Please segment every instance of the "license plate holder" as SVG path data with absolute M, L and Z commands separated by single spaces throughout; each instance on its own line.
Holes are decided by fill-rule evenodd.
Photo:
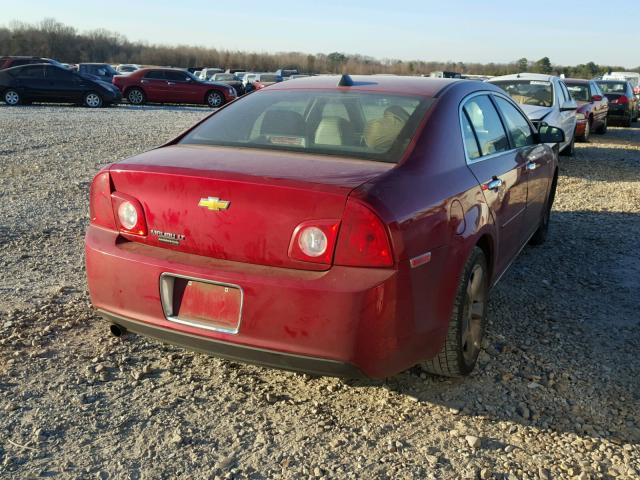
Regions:
M 163 273 L 160 278 L 160 292 L 162 307 L 167 320 L 177 323 L 207 330 L 233 334 L 238 333 L 242 316 L 243 298 L 243 291 L 240 286 L 228 283 L 196 278 L 170 273 Z

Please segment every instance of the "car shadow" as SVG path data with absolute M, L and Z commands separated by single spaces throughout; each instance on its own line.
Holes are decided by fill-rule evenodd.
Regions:
M 640 426 L 637 413 L 640 409 L 640 358 L 637 354 L 640 342 L 640 256 L 637 249 L 640 236 L 640 216 L 636 214 L 579 211 L 553 213 L 549 238 L 543 246 L 527 247 L 492 292 L 488 314 L 489 322 L 484 351 L 480 354 L 478 366 L 469 378 L 449 379 L 428 375 L 418 366 L 385 381 L 347 381 L 354 388 L 378 386 L 409 396 L 416 402 L 448 406 L 453 414 L 485 418 L 495 421 L 520 423 L 558 432 L 571 432 L 581 436 L 608 439 L 616 443 L 640 443 Z

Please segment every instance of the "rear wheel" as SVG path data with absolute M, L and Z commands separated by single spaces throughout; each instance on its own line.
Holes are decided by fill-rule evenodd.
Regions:
M 103 101 L 101 96 L 94 92 L 90 92 L 85 94 L 83 103 L 85 107 L 92 108 L 99 108 L 103 105 Z
M 146 101 L 146 97 L 144 93 L 141 89 L 137 88 L 131 88 L 127 93 L 127 99 L 130 104 L 137 105 L 143 105 Z
M 19 93 L 15 90 L 13 89 L 9 89 L 4 92 L 4 93 L 3 97 L 6 104 L 12 106 L 19 105 L 21 102 L 21 97 Z
M 208 105 L 213 108 L 221 107 L 224 103 L 224 96 L 220 92 L 216 91 L 211 91 L 207 93 L 205 100 Z
M 486 311 L 488 296 L 489 278 L 486 258 L 482 249 L 474 247 L 469 258 L 465 264 L 458 287 L 453 311 L 449 323 L 448 332 L 441 350 L 434 358 L 423 364 L 424 369 L 434 374 L 453 377 L 467 375 L 472 371 L 475 365 L 480 351 L 486 323 Z
M 529 244 L 534 245 L 540 245 L 545 242 L 548 233 L 551 211 L 555 197 L 555 195 L 557 184 L 557 174 L 553 180 L 551 188 L 543 213 L 543 215 L 538 228 L 529 241 Z

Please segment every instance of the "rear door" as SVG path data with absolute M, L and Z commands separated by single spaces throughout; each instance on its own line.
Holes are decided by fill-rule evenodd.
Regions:
M 546 202 L 548 188 L 553 172 L 552 156 L 546 147 L 537 143 L 535 139 L 534 132 L 525 116 L 508 100 L 504 97 L 495 95 L 494 99 L 507 130 L 512 147 L 516 149 L 517 163 L 525 165 L 524 172 L 527 185 L 527 198 L 523 224 L 524 236 L 532 234 L 539 225 Z
M 35 101 L 47 99 L 49 90 L 45 77 L 44 65 L 23 66 L 17 77 L 18 83 L 24 94 L 28 98 Z
M 523 224 L 527 198 L 526 158 L 510 145 L 506 130 L 493 102 L 488 94 L 477 94 L 467 98 L 460 113 L 468 165 L 480 184 L 486 201 L 492 213 L 497 229 L 498 254 L 497 259 L 497 275 L 501 274 L 517 254 L 524 242 Z
M 165 72 L 162 70 L 151 70 L 146 73 L 140 82 L 141 86 L 146 94 L 147 100 L 154 102 L 168 102 L 169 95 L 167 91 L 167 81 L 165 77 Z

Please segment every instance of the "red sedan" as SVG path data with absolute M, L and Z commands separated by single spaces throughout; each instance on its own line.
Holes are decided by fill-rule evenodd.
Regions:
M 127 330 L 224 357 L 276 367 L 330 375 L 386 377 L 422 362 L 431 372 L 452 376 L 468 374 L 475 365 L 485 326 L 489 292 L 526 243 L 544 242 L 557 180 L 557 159 L 548 143 L 563 142 L 563 131 L 544 125 L 538 133 L 516 104 L 496 86 L 480 82 L 427 78 L 326 76 L 279 83 L 229 104 L 164 146 L 106 167 L 95 176 L 90 191 L 90 223 L 86 236 L 86 266 L 92 303 L 118 336 Z
M 203 104 L 213 107 L 219 107 L 236 98 L 237 94 L 234 88 L 222 83 L 203 81 L 185 70 L 164 68 L 144 68 L 127 75 L 120 75 L 113 77 L 113 82 L 120 90 L 129 103 L 135 105 L 140 105 L 146 102 L 167 103 Z
M 588 141 L 592 132 L 602 134 L 606 133 L 608 125 L 607 120 L 609 106 L 607 98 L 594 80 L 574 79 L 565 79 L 565 84 L 571 95 L 576 100 L 578 107 L 576 114 L 576 130 L 575 135 L 577 139 L 584 142 Z

